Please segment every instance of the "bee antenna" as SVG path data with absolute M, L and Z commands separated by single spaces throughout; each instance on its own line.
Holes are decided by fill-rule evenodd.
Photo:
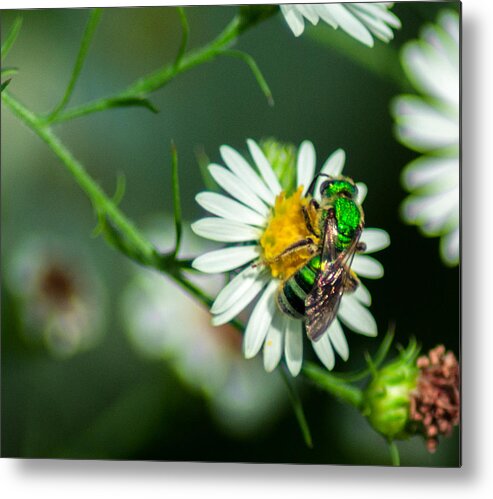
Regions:
M 323 173 L 320 173 L 316 175 L 312 181 L 307 191 L 307 193 L 309 193 L 311 194 L 313 189 L 314 189 L 316 181 L 318 180 L 318 178 L 323 176 L 324 177 L 331 178 L 331 176 L 327 174 Z

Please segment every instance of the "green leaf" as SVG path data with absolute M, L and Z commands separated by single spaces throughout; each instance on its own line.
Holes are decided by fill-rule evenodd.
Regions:
M 214 192 L 219 192 L 219 189 L 217 185 L 214 181 L 212 176 L 209 171 L 208 167 L 210 163 L 209 157 L 207 155 L 202 145 L 195 148 L 195 154 L 201 175 L 205 186 L 207 190 Z
M 180 46 L 174 63 L 174 68 L 178 67 L 184 56 L 186 48 L 188 42 L 189 32 L 189 26 L 184 7 L 177 7 L 178 12 L 182 28 L 182 38 Z
M 16 18 L 10 31 L 1 47 L 1 57 L 2 61 L 7 55 L 11 48 L 15 42 L 20 31 L 22 24 L 22 17 Z
M 123 97 L 111 98 L 106 101 L 106 107 L 107 109 L 119 107 L 144 107 L 157 114 L 159 111 L 151 102 L 148 98 L 134 97 L 129 97 Z
M 10 84 L 11 80 L 12 79 L 9 79 L 5 81 L 0 84 L 0 92 L 4 92 L 2 91 Z
M 66 105 L 70 99 L 83 66 L 85 60 L 89 50 L 90 45 L 96 29 L 100 21 L 103 9 L 97 8 L 91 10 L 85 31 L 81 43 L 77 57 L 72 72 L 70 79 L 64 94 L 61 100 L 50 115 L 50 119 L 56 116 Z

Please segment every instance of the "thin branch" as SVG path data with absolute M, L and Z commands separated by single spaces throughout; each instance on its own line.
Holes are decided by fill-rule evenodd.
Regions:
M 52 120 L 62 111 L 69 101 L 71 97 L 80 74 L 96 29 L 100 21 L 102 14 L 102 8 L 96 8 L 91 10 L 84 34 L 81 43 L 74 67 L 73 66 L 72 74 L 62 99 L 49 116 L 48 121 Z
M 121 212 L 110 198 L 104 193 L 99 185 L 92 179 L 83 166 L 64 145 L 48 126 L 44 125 L 43 121 L 23 106 L 7 92 L 2 92 L 2 99 L 15 115 L 19 118 L 46 143 L 59 159 L 91 201 L 97 213 L 104 213 L 115 226 L 123 235 L 145 262 L 152 262 L 156 257 L 157 253 L 153 245 L 143 237 L 133 225 Z
M 22 18 L 18 16 L 15 20 L 10 31 L 1 47 L 1 56 L 2 62 L 6 57 L 11 48 L 14 44 L 20 31 L 22 24 Z
M 180 19 L 182 30 L 182 37 L 180 45 L 174 64 L 175 69 L 179 65 L 185 53 L 188 41 L 189 35 L 189 26 L 185 10 L 182 6 L 178 6 L 177 9 Z
M 98 99 L 92 102 L 75 107 L 59 114 L 51 122 L 58 123 L 108 109 L 119 102 L 123 103 L 129 99 L 142 99 L 149 94 L 163 87 L 177 76 L 197 66 L 215 59 L 230 47 L 236 40 L 238 36 L 261 21 L 276 13 L 275 9 L 258 18 L 245 19 L 241 14 L 236 16 L 216 38 L 202 47 L 184 54 L 178 64 L 174 62 L 138 79 L 126 89 L 111 97 Z
M 175 247 L 172 256 L 176 258 L 180 248 L 182 237 L 182 218 L 181 205 L 180 192 L 178 168 L 178 156 L 175 144 L 172 141 L 171 148 L 171 154 L 172 160 L 171 164 L 172 168 L 172 179 L 173 201 L 173 207 L 175 227 Z
M 270 89 L 261 71 L 253 57 L 247 53 L 239 50 L 226 50 L 222 52 L 222 55 L 238 58 L 247 64 L 256 80 L 261 90 L 264 94 L 267 99 L 269 106 L 274 106 L 274 100 Z
M 288 390 L 291 404 L 302 433 L 305 443 L 309 448 L 313 448 L 313 443 L 310 430 L 305 416 L 301 400 L 294 386 L 292 381 L 282 367 L 279 371 L 284 382 Z
M 359 409 L 361 407 L 363 400 L 363 396 L 362 392 L 359 388 L 355 387 L 333 375 L 327 371 L 311 363 L 305 363 L 303 369 L 303 373 L 319 387 L 341 400 Z

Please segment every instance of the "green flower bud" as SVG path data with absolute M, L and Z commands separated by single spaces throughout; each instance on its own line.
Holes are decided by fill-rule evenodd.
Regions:
M 261 141 L 260 146 L 267 158 L 280 182 L 282 189 L 286 192 L 288 196 L 292 194 L 296 187 L 296 163 L 297 151 L 295 146 L 291 144 L 278 142 L 274 139 L 270 138 Z
M 373 428 L 390 440 L 407 438 L 413 435 L 423 435 L 429 452 L 435 452 L 438 445 L 438 436 L 449 436 L 454 428 L 460 421 L 459 365 L 454 354 L 441 345 L 433 349 L 426 355 L 419 356 L 415 342 L 411 342 L 408 348 L 400 354 L 399 358 L 374 373 L 373 378 L 366 389 L 363 396 L 362 412 L 368 419 Z
M 395 438 L 403 438 L 407 436 L 406 429 L 410 415 L 411 392 L 416 388 L 419 371 L 415 364 L 416 354 L 407 355 L 404 353 L 396 360 L 374 373 L 373 378 L 364 393 L 363 412 L 375 430 L 391 440 Z

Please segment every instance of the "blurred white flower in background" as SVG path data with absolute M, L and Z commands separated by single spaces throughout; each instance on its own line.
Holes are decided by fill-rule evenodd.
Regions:
M 407 222 L 418 226 L 424 235 L 432 237 L 441 237 L 440 254 L 445 264 L 456 265 L 459 261 L 459 206 L 460 168 L 459 159 L 460 149 L 459 138 L 460 131 L 459 58 L 460 28 L 458 16 L 454 11 L 440 11 L 436 24 L 429 24 L 422 29 L 420 39 L 409 42 L 402 48 L 401 61 L 407 76 L 420 95 L 402 95 L 395 99 L 392 106 L 396 134 L 401 143 L 422 155 L 407 165 L 402 174 L 402 180 L 405 187 L 412 194 L 403 202 L 402 215 Z
M 32 341 L 41 340 L 52 354 L 59 357 L 68 357 L 93 347 L 99 342 L 104 331 L 106 296 L 101 282 L 94 269 L 89 263 L 86 256 L 81 254 L 80 249 L 74 250 L 69 243 L 42 236 L 30 238 L 12 252 L 13 257 L 7 269 L 6 276 L 7 285 L 20 304 L 20 316 L 25 336 Z
M 354 38 L 367 46 L 373 47 L 375 37 L 385 42 L 392 40 L 394 36 L 391 28 L 401 28 L 401 23 L 398 17 L 389 10 L 394 3 L 348 3 L 306 4 L 288 4 L 280 5 L 281 12 L 295 36 L 299 36 L 304 32 L 305 19 L 317 26 L 320 19 L 335 29 L 340 28 Z
M 283 407 L 287 393 L 280 377 L 268 376 L 261 367 L 261 362 L 248 362 L 243 358 L 241 349 L 242 334 L 231 325 L 225 325 L 219 328 L 211 326 L 209 311 L 169 279 L 154 271 L 138 268 L 123 296 L 122 307 L 126 331 L 133 345 L 140 353 L 149 358 L 164 361 L 173 369 L 184 384 L 201 393 L 209 401 L 211 413 L 222 426 L 237 434 L 248 434 L 257 430 L 275 417 Z M 188 278 L 210 293 L 216 293 L 223 283 L 223 277 L 211 278 L 189 274 Z M 196 254 L 206 248 L 200 240 L 184 227 L 183 252 Z M 173 243 L 173 234 L 158 235 L 154 229 L 150 234 L 150 238 L 162 251 L 169 250 Z M 164 221 L 158 225 L 165 231 L 172 223 Z

